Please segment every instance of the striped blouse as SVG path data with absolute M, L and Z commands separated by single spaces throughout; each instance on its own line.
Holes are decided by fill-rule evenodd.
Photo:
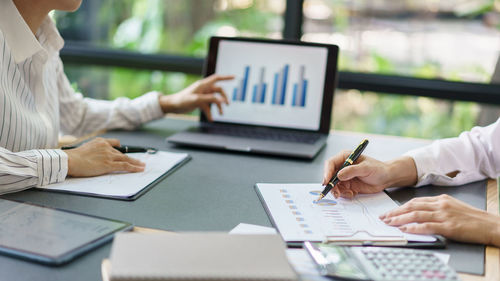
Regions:
M 47 17 L 35 35 L 31 31 L 11 0 L 0 1 L 0 193 L 14 192 L 35 186 L 41 187 L 45 185 L 65 180 L 68 168 L 66 153 L 56 148 L 60 132 L 77 136 L 83 135 L 102 129 L 122 128 L 131 129 L 145 122 L 158 118 L 163 115 L 158 101 L 159 93 L 153 92 L 133 100 L 119 98 L 113 101 L 96 100 L 85 98 L 80 94 L 74 92 L 64 72 L 59 52 L 64 43 L 51 19 Z

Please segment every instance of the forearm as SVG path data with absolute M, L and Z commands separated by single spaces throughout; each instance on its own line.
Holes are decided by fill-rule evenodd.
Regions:
M 0 194 L 19 191 L 34 186 L 42 186 L 53 183 L 64 181 L 67 170 L 67 156 L 63 151 L 55 149 L 45 149 L 24 151 L 15 153 L 0 147 Z
M 414 186 L 417 182 L 417 169 L 414 161 L 412 157 L 407 156 L 403 156 L 393 160 L 386 162 L 387 166 L 387 171 L 388 179 L 387 177 L 388 187 Z

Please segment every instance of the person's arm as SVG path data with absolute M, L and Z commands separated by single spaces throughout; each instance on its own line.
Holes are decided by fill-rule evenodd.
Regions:
M 63 65 L 59 58 L 57 74 L 58 82 L 61 130 L 66 134 L 80 136 L 103 129 L 134 129 L 142 124 L 159 118 L 168 113 L 183 113 L 199 108 L 205 113 L 209 120 L 211 120 L 210 106 L 214 103 L 222 114 L 222 104 L 228 104 L 228 99 L 222 88 L 215 84 L 220 81 L 233 79 L 232 76 L 213 75 L 196 82 L 178 93 L 166 96 L 158 92 L 150 92 L 133 100 L 123 97 L 118 98 L 112 101 L 85 98 L 79 93 L 75 93 L 68 80 L 63 70 Z
M 0 194 L 20 191 L 35 186 L 42 186 L 53 183 L 64 181 L 67 173 L 67 156 L 63 151 L 56 149 L 37 149 L 18 152 L 14 153 L 4 148 L 0 147 Z
M 475 127 L 470 131 L 462 133 L 459 137 L 439 140 L 435 141 L 432 145 L 411 151 L 405 154 L 413 158 L 416 164 L 418 176 L 418 181 L 417 186 L 430 184 L 443 185 L 459 185 L 487 178 L 496 178 L 500 173 L 500 118 L 496 122 L 486 127 Z
M 64 181 L 67 176 L 78 177 L 84 177 L 95 176 L 117 171 L 134 172 L 140 172 L 144 170 L 144 164 L 137 160 L 129 157 L 113 148 L 120 145 L 119 141 L 115 139 L 110 139 L 96 138 L 74 149 L 64 151 L 59 149 L 37 149 L 18 152 L 15 153 L 4 148 L 0 147 L 0 194 L 20 191 L 32 187 L 42 187 L 50 184 Z
M 132 129 L 144 123 L 163 116 L 163 113 L 159 104 L 159 93 L 153 92 L 147 94 L 133 100 L 126 98 L 119 98 L 113 101 L 97 100 L 83 97 L 80 93 L 75 93 L 68 80 L 64 72 L 62 63 L 59 58 L 57 73 L 57 78 L 59 97 L 60 125 L 63 133 L 80 136 L 103 129 L 115 129 L 119 128 L 128 129 Z

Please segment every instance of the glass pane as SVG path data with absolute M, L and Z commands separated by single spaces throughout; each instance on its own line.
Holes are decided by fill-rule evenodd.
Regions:
M 116 48 L 137 51 L 144 53 L 172 53 L 197 56 L 202 56 L 206 54 L 208 38 L 213 35 L 281 38 L 283 26 L 282 16 L 286 5 L 285 0 L 133 0 L 86 0 L 76 13 L 55 12 L 53 16 L 62 35 L 67 41 L 75 41 L 103 47 Z
M 412 1 L 408 0 L 380 0 L 376 1 L 356 0 L 304 0 L 304 11 L 303 40 L 309 41 L 333 43 L 339 45 L 341 49 L 340 69 L 349 71 L 401 75 L 428 78 L 438 78 L 456 81 L 489 82 L 497 60 L 500 49 L 500 18 L 498 1 L 479 1 L 429 0 Z
M 500 106 L 490 106 L 487 111 L 482 105 L 472 102 L 455 102 L 422 97 L 403 96 L 370 92 L 362 92 L 355 90 L 336 91 L 333 109 L 333 127 L 339 130 L 363 132 L 421 138 L 433 139 L 458 136 L 462 132 L 468 130 L 477 125 L 488 125 L 497 120 Z
M 126 68 L 110 67 L 86 66 L 67 64 L 65 66 L 65 72 L 72 83 L 73 87 L 87 97 L 99 99 L 114 99 L 118 97 L 123 97 L 134 98 L 150 91 L 159 91 L 165 94 L 176 93 L 202 77 L 194 75 L 189 75 L 184 73 L 140 70 Z

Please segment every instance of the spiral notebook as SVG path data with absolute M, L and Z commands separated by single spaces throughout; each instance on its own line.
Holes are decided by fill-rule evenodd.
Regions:
M 146 234 L 126 233 L 117 235 L 114 240 L 109 263 L 103 263 L 103 269 L 108 272 L 109 281 L 154 280 L 264 280 L 279 281 L 298 280 L 297 274 L 287 260 L 285 242 L 277 235 L 232 235 L 225 233 L 203 233 L 184 233 L 176 235 L 157 233 Z

